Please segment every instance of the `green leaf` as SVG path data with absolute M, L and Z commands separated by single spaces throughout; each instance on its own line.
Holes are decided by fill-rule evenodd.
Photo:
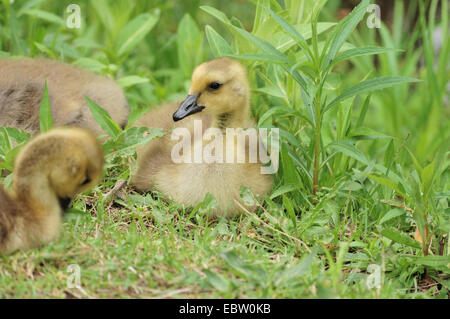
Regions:
M 212 7 L 208 6 L 200 6 L 200 9 L 206 12 L 216 18 L 222 22 L 226 24 L 231 25 L 231 21 L 229 20 L 225 14 L 218 10 Z
M 362 126 L 363 123 L 369 106 L 370 102 L 371 95 L 369 94 L 366 98 L 363 105 L 361 110 L 360 113 L 358 120 L 356 124 L 356 127 L 358 127 Z
M 51 23 L 57 24 L 61 26 L 65 26 L 65 20 L 60 17 L 52 13 L 45 11 L 44 11 L 37 9 L 30 9 L 26 10 L 21 12 L 21 13 L 47 21 Z
M 127 24 L 122 30 L 119 35 L 117 48 L 117 54 L 120 56 L 124 55 L 132 50 L 151 30 L 156 24 L 159 19 L 160 11 L 159 9 L 155 9 L 152 13 L 145 13 L 138 16 L 129 22 Z
M 40 52 L 45 53 L 48 57 L 53 58 L 55 58 L 55 55 L 52 50 L 51 50 L 44 45 L 42 44 L 37 42 L 33 42 L 33 43 Z
M 211 26 L 207 25 L 205 28 L 205 31 L 208 42 L 215 58 L 218 58 L 226 55 L 230 55 L 234 54 L 232 49 L 226 40 L 217 33 Z
M 385 76 L 387 77 L 376 78 L 364 81 L 359 83 L 352 87 L 348 89 L 342 94 L 336 98 L 325 107 L 324 112 L 325 112 L 332 108 L 332 107 L 345 100 L 356 95 L 374 91 L 379 90 L 397 85 L 402 84 L 413 82 L 422 82 L 419 80 L 414 78 L 398 76 Z
M 203 36 L 193 18 L 189 14 L 185 14 L 180 23 L 178 27 L 177 38 L 177 44 L 178 62 L 186 77 L 192 76 L 191 75 L 196 66 L 202 62 L 203 47 Z
M 10 150 L 6 155 L 4 159 L 4 162 L 0 162 L 0 167 L 4 168 L 10 171 L 12 171 L 14 166 L 15 159 L 22 148 L 26 144 L 25 142 L 20 144 L 19 144 Z
M 0 127 L 0 176 L 2 175 L 1 169 L 6 169 L 12 171 L 14 166 L 15 158 L 18 153 L 22 147 L 26 144 L 30 137 L 29 133 L 12 128 Z M 11 143 L 11 139 L 15 140 L 19 144 L 13 147 Z
M 305 255 L 297 265 L 288 268 L 284 270 L 281 274 L 280 278 L 276 281 L 277 285 L 284 282 L 288 284 L 294 282 L 299 279 L 306 276 L 311 273 L 312 263 L 316 255 L 316 250 L 313 250 L 312 252 Z
M 295 45 L 298 44 L 294 38 L 283 30 L 270 35 L 266 38 L 269 42 L 273 44 L 276 48 L 282 52 L 285 52 L 291 48 Z M 297 31 L 297 32 L 301 34 L 306 41 L 312 38 L 312 31 L 311 24 L 298 24 L 293 26 Z M 335 25 L 337 23 L 326 22 L 317 23 L 317 34 L 319 35 L 323 33 Z M 308 57 L 306 52 L 305 57 L 305 61 L 307 61 Z M 302 48 L 304 53 L 305 53 L 305 48 Z M 298 60 L 297 63 L 301 61 Z
M 392 138 L 392 136 L 386 135 L 380 132 L 378 132 L 370 128 L 364 127 L 358 127 L 354 129 L 353 129 L 348 136 L 353 138 L 364 139 L 373 139 L 388 138 Z
M 76 60 L 73 64 L 83 68 L 86 68 L 94 72 L 98 73 L 102 73 L 102 71 L 108 69 L 107 65 L 102 63 L 97 60 L 90 58 L 80 58 Z
M 234 251 L 225 251 L 227 252 L 220 253 L 219 255 L 222 259 L 226 260 L 225 261 L 231 269 L 232 272 L 244 278 L 249 279 L 253 276 L 251 270 L 240 258 Z
M 279 131 L 279 135 L 291 145 L 301 150 L 304 150 L 304 148 L 297 138 L 289 132 L 285 130 L 280 128 Z M 306 152 L 304 152 L 305 154 L 306 156 Z
M 308 117 L 307 119 L 304 115 L 297 111 L 295 111 L 291 108 L 282 106 L 275 106 L 270 108 L 262 115 L 261 115 L 258 121 L 258 126 L 262 126 L 265 122 L 267 120 L 270 118 L 274 118 L 274 114 L 278 114 L 282 117 L 297 117 L 301 118 L 310 123 Z M 276 96 L 282 98 L 284 98 L 284 96 L 277 95 L 279 92 L 276 91 L 274 87 L 274 90 L 272 90 L 268 87 L 264 88 L 263 88 L 255 90 L 257 92 L 262 92 L 266 94 Z
M 299 184 L 290 184 L 286 185 L 283 185 L 281 186 L 275 191 L 271 194 L 270 199 L 273 199 L 284 194 L 297 190 L 301 188 L 301 185 Z
M 322 68 L 323 70 L 327 69 L 329 65 L 335 57 L 344 43 L 348 37 L 353 31 L 357 25 L 362 19 L 365 13 L 370 2 L 370 0 L 363 0 L 358 6 L 354 8 L 352 12 L 338 23 L 333 32 L 333 36 L 326 60 Z
M 92 114 L 94 118 L 104 131 L 108 133 L 112 137 L 116 138 L 122 131 L 119 125 L 113 121 L 107 111 L 91 100 L 87 97 L 84 97 Z
M 307 44 L 305 40 L 301 34 L 297 31 L 295 27 L 285 20 L 285 19 L 278 15 L 270 9 L 265 6 L 262 6 L 283 29 L 286 33 L 294 39 L 305 52 L 305 53 L 309 58 L 311 61 L 311 53 Z
M 282 63 L 289 64 L 293 64 L 283 53 L 278 50 L 271 44 L 267 41 L 260 38 L 250 33 L 243 29 L 232 26 L 233 29 L 250 42 L 257 48 L 264 52 L 266 55 L 273 56 L 277 56 L 278 59 L 284 62 L 279 62 Z
M 419 256 L 407 255 L 403 257 L 413 258 L 415 264 L 420 264 L 426 266 L 437 268 L 442 268 L 442 267 L 448 271 L 449 268 L 450 270 L 450 256 L 431 255 L 425 256 Z
M 50 130 L 53 126 L 53 119 L 51 111 L 50 103 L 48 93 L 47 81 L 45 81 L 45 85 L 40 106 L 39 114 L 40 124 L 40 131 L 42 132 L 46 132 Z
M 423 171 L 421 175 L 422 186 L 424 195 L 425 198 L 428 195 L 431 190 L 433 182 L 435 175 L 435 168 L 436 160 L 433 160 L 430 164 L 423 168 Z
M 399 231 L 399 230 L 392 228 L 386 228 L 381 231 L 382 235 L 396 242 L 415 248 L 420 249 L 422 248 L 420 243 L 415 240 L 408 235 Z
M 207 281 L 215 288 L 220 291 L 225 292 L 229 290 L 230 288 L 230 282 L 223 279 L 220 275 L 212 273 L 212 272 L 208 270 L 203 271 L 207 277 Z
M 379 223 L 380 225 L 396 217 L 401 216 L 405 214 L 405 210 L 398 208 L 394 208 L 389 211 L 380 219 Z
M 126 127 L 127 128 L 129 127 L 135 122 L 142 117 L 145 113 L 149 112 L 149 109 L 146 107 L 136 107 L 132 108 L 130 113 L 129 116 L 128 123 Z
M 410 200 L 409 196 L 406 195 L 400 188 L 397 183 L 392 180 L 385 177 L 375 176 L 377 175 L 368 174 L 367 176 L 371 179 L 380 184 L 390 188 L 398 193 L 398 194 L 407 199 Z
M 79 216 L 88 216 L 90 215 L 88 212 L 74 208 L 72 207 L 73 208 L 68 208 L 64 213 L 64 219 L 66 220 Z
M 17 143 L 21 143 L 26 142 L 28 141 L 30 137 L 30 133 L 15 128 L 9 127 L 7 127 L 3 129 L 6 130 L 6 131 L 9 137 L 16 141 Z
M 265 62 L 269 62 L 279 64 L 284 64 L 286 63 L 286 59 L 277 55 L 265 54 L 226 54 L 226 56 L 234 58 L 248 60 Z
M 305 40 L 301 34 L 295 29 L 293 25 L 290 24 L 290 23 L 280 16 L 267 7 L 263 5 L 261 5 L 272 17 L 283 29 L 283 30 L 297 41 L 302 44 L 306 44 Z
M 394 142 L 395 141 L 391 140 L 385 153 L 384 160 L 384 164 L 388 169 L 392 166 L 395 154 L 394 146 Z
M 294 228 L 297 229 L 297 215 L 296 217 L 294 206 L 291 200 L 288 196 L 284 195 L 282 195 L 283 205 L 286 210 L 288 214 L 288 215 L 293 223 Z
M 277 86 L 267 86 L 259 88 L 252 90 L 255 92 L 264 93 L 262 94 L 269 95 L 283 99 L 287 99 L 288 98 L 285 91 L 284 91 Z M 290 111 L 285 111 L 282 113 L 292 113 L 293 111 L 294 110 L 288 107 L 271 107 L 270 110 L 271 110 L 275 108 L 282 108 Z
M 347 141 L 338 141 L 336 142 L 331 143 L 326 147 L 330 147 L 348 156 L 353 158 L 366 165 L 367 165 L 371 164 L 364 154 L 355 147 L 351 142 Z
M 144 145 L 151 140 L 161 137 L 164 135 L 161 128 L 136 127 L 132 127 L 126 130 L 121 133 L 117 139 L 121 143 L 116 143 L 116 149 L 122 151 L 130 149 L 134 149 L 140 145 Z
M 31 8 L 36 6 L 41 3 L 47 1 L 45 0 L 29 0 L 31 1 L 27 1 L 18 11 L 18 16 L 22 15 L 24 11 L 25 11 Z
M 107 30 L 113 30 L 114 28 L 114 19 L 113 15 L 111 11 L 112 6 L 106 1 L 108 0 L 97 0 L 90 3 L 96 12 L 98 16 L 100 21 L 103 25 L 103 27 Z
M 22 38 L 20 33 L 21 25 L 19 22 L 18 18 L 15 13 L 13 5 L 12 7 L 11 5 L 9 15 L 9 23 L 10 33 L 9 37 L 11 41 L 11 47 L 10 51 L 14 53 L 19 53 L 24 55 L 29 54 L 29 49 L 26 43 Z M 4 38 L 5 33 L 3 26 L 0 30 L 1 38 Z
M 390 51 L 395 51 L 395 49 L 389 48 L 380 47 L 372 46 L 366 46 L 368 47 L 363 47 L 346 50 L 337 56 L 330 65 L 330 67 L 331 67 L 340 62 L 351 58 L 362 56 L 371 55 L 389 52 Z
M 2 127 L 0 127 L 0 159 L 4 159 L 4 155 L 9 151 L 12 149 L 10 138 L 6 128 Z
M 129 76 L 123 77 L 117 80 L 117 83 L 124 88 L 130 87 L 135 85 L 138 84 L 149 82 L 149 79 L 147 78 L 142 77 L 134 75 Z
M 311 122 L 314 122 L 314 113 L 311 100 L 310 95 L 308 88 L 307 79 L 309 78 L 304 77 L 299 71 L 287 65 L 283 65 L 284 70 L 290 74 L 297 83 L 301 86 L 302 90 L 302 97 L 304 100 L 305 107 L 307 108 L 309 116 L 310 116 Z
M 405 145 L 405 147 L 410 155 L 411 159 L 412 159 L 416 169 L 419 174 L 420 178 L 423 174 L 423 169 L 419 162 L 410 149 Z
M 419 17 L 420 25 L 422 33 L 422 37 L 423 45 L 422 45 L 427 73 L 427 83 L 430 89 L 434 93 L 429 95 L 431 96 L 433 102 L 438 104 L 439 108 L 443 108 L 442 102 L 439 85 L 436 77 L 435 66 L 435 55 L 434 50 L 433 41 L 431 37 L 431 32 L 427 30 L 427 24 L 425 12 L 426 11 L 425 6 L 423 1 L 419 1 L 419 8 L 420 13 Z M 437 1 L 433 1 L 434 2 L 436 5 Z

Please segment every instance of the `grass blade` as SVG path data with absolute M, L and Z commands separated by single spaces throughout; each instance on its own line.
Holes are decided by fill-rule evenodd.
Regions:
M 87 101 L 88 106 L 91 111 L 94 118 L 104 131 L 108 133 L 112 137 L 116 138 L 122 131 L 119 125 L 113 121 L 107 111 L 106 111 L 101 107 L 93 101 L 86 97 L 85 96 L 86 103 Z
M 414 248 L 421 249 L 421 247 L 420 243 L 416 241 L 404 233 L 397 230 L 398 229 L 390 228 L 386 228 L 381 231 L 381 234 L 386 237 L 394 241 Z
M 369 165 L 369 161 L 365 155 L 360 151 L 351 143 L 347 141 L 338 141 L 328 145 L 328 147 L 330 147 L 348 156 L 353 158 L 366 165 Z
M 271 16 L 282 28 L 289 36 L 294 39 L 305 52 L 310 60 L 311 60 L 311 52 L 305 40 L 301 34 L 295 29 L 293 25 L 292 25 L 280 16 L 278 15 L 270 9 L 265 6 L 262 6 Z
M 332 107 L 345 100 L 356 95 L 374 91 L 379 90 L 401 84 L 409 83 L 414 82 L 420 82 L 422 81 L 414 78 L 398 76 L 385 76 L 387 77 L 376 78 L 368 80 L 361 82 L 347 90 L 342 94 L 336 98 L 325 107 L 324 112 L 329 111 Z
M 363 47 L 351 49 L 345 51 L 340 54 L 334 59 L 330 65 L 330 68 L 334 66 L 336 64 L 342 61 L 357 57 L 377 54 L 384 53 L 395 50 L 395 49 L 391 48 L 387 48 L 374 46 L 366 46 L 368 47 Z
M 158 10 L 154 10 L 153 13 L 145 13 L 140 15 L 134 19 L 129 22 L 120 33 L 118 41 L 117 50 L 117 54 L 120 56 L 124 55 L 132 50 L 151 30 L 156 24 L 159 19 L 160 11 Z
M 226 55 L 230 55 L 234 54 L 232 49 L 226 40 L 217 33 L 211 26 L 207 25 L 205 28 L 205 33 L 209 44 L 215 58 L 217 58 Z
M 40 130 L 41 132 L 45 132 L 49 130 L 53 127 L 53 119 L 51 111 L 50 103 L 48 93 L 47 81 L 45 81 L 45 86 L 40 105 L 39 115 L 40 125 Z

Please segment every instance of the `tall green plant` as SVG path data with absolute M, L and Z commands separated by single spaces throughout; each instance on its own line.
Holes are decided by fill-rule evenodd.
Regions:
M 267 114 L 282 116 L 290 119 L 291 123 L 286 126 L 287 131 L 281 133 L 286 142 L 282 150 L 290 156 L 281 160 L 284 178 L 292 183 L 302 183 L 297 177 L 301 176 L 311 181 L 304 181 L 303 184 L 309 184 L 311 193 L 316 196 L 321 184 L 321 171 L 330 159 L 326 154 L 327 145 L 324 146 L 323 123 L 325 114 L 337 108 L 341 110 L 344 102 L 357 96 L 401 84 L 419 81 L 413 78 L 397 76 L 388 76 L 364 80 L 345 90 L 332 71 L 337 63 L 359 56 L 385 53 L 389 49 L 378 47 L 353 48 L 346 40 L 363 18 L 369 4 L 369 0 L 364 0 L 344 19 L 335 25 L 324 41 L 320 35 L 325 33 L 327 29 L 318 20 L 319 12 L 326 1 L 322 1 L 313 10 L 308 29 L 302 24 L 289 22 L 288 11 L 278 7 L 278 14 L 270 8 L 268 1 L 259 1 L 254 31 L 251 33 L 237 26 L 222 13 L 210 7 L 201 8 L 223 22 L 238 39 L 232 44 L 233 54 L 229 54 L 228 47 L 220 36 L 208 27 L 208 41 L 215 52 L 253 62 L 253 67 L 261 66 L 267 70 L 268 75 L 259 74 L 269 86 L 265 92 L 277 97 L 285 98 L 287 108 L 268 109 L 261 117 L 268 118 Z M 277 38 L 265 33 L 264 39 L 254 34 L 259 30 L 266 29 L 263 25 L 271 25 L 273 34 L 278 31 L 288 38 L 283 44 Z M 293 135 L 306 123 L 312 130 L 308 136 L 309 142 L 306 148 L 302 146 L 303 142 Z M 359 153 L 352 144 L 333 140 L 338 152 L 353 155 Z M 292 90 L 286 95 L 283 81 L 293 86 L 291 79 L 298 85 L 298 91 Z M 347 129 L 341 138 L 349 138 Z M 307 38 L 300 32 L 310 31 Z M 297 106 L 298 102 L 303 104 L 303 110 Z M 296 168 L 296 172 L 292 171 L 292 163 Z M 349 121 L 348 116 L 342 120 Z M 342 126 L 348 127 L 348 123 Z M 245 44 L 241 45 L 242 40 Z

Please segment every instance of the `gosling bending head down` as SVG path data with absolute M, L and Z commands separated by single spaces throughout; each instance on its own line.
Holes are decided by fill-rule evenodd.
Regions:
M 100 179 L 103 166 L 103 154 L 99 143 L 91 133 L 83 129 L 75 128 L 59 128 L 37 136 L 30 141 L 21 151 L 16 160 L 13 175 L 12 192 L 7 191 L 0 186 L 0 253 L 9 253 L 16 250 L 33 248 L 56 238 L 61 230 L 63 213 L 72 198 L 81 192 L 95 185 Z
M 218 205 L 211 215 L 232 216 L 243 211 L 235 201 L 240 201 L 240 186 L 247 186 L 260 199 L 270 188 L 272 181 L 268 175 L 261 174 L 261 163 L 248 163 L 248 155 L 246 163 L 206 162 L 199 163 L 191 162 L 175 163 L 171 155 L 176 142 L 168 135 L 162 138 L 154 140 L 137 150 L 138 158 L 138 169 L 132 180 L 132 184 L 141 190 L 157 190 L 186 206 L 194 206 L 203 200 L 208 192 L 218 201 Z M 194 120 L 200 120 L 204 129 L 210 127 L 219 129 L 222 133 L 226 133 L 226 128 L 247 128 L 256 125 L 249 116 L 249 100 L 250 94 L 246 71 L 239 62 L 226 58 L 220 58 L 203 63 L 196 68 L 193 74 L 188 96 L 178 107 L 174 105 L 167 105 L 149 112 L 134 125 L 140 126 L 161 127 L 168 130 L 172 126 L 186 128 L 191 134 L 191 148 L 193 152 L 198 144 L 205 145 L 209 143 L 206 138 L 195 139 L 194 128 Z M 240 153 L 248 154 L 248 146 L 240 144 L 235 141 L 233 145 L 224 144 L 224 154 L 231 147 L 236 156 Z M 173 118 L 175 125 L 168 125 L 168 119 Z

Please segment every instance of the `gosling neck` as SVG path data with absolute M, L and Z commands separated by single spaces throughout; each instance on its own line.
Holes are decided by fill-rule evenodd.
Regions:
M 17 174 L 14 176 L 13 187 L 14 193 L 16 198 L 27 207 L 40 215 L 38 219 L 43 220 L 43 218 L 51 216 L 53 217 L 62 216 L 62 209 L 60 205 L 58 196 L 53 189 L 48 177 L 46 173 L 40 171 L 36 168 L 32 169 L 28 168 L 23 171 L 19 169 Z
M 227 128 L 241 128 L 245 126 L 246 120 L 248 116 L 247 111 L 248 113 L 248 107 L 246 107 L 241 109 L 227 112 L 220 113 L 214 116 L 211 127 L 218 128 L 223 132 L 225 132 Z

